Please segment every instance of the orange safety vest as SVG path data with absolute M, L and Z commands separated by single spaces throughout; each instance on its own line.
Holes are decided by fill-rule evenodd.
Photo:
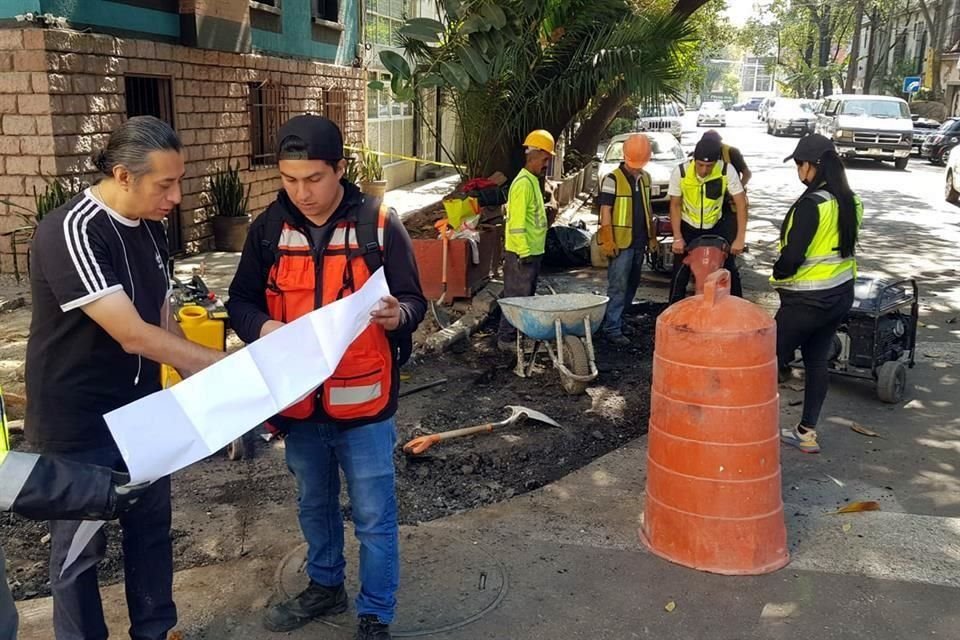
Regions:
M 287 323 L 357 291 L 372 275 L 364 256 L 369 251 L 382 250 L 388 210 L 380 206 L 377 221 L 378 247 L 361 247 L 357 238 L 357 220 L 349 217 L 337 223 L 327 247 L 321 252 L 319 269 L 309 238 L 304 232 L 287 222 L 283 223 L 277 243 L 277 258 L 268 273 L 266 299 L 268 313 L 272 319 Z M 321 399 L 324 412 L 332 420 L 353 420 L 377 416 L 389 406 L 393 379 L 393 351 L 385 329 L 372 323 L 351 344 L 333 374 L 321 387 L 281 412 L 281 416 L 296 419 L 308 419 L 315 413 L 317 398 Z M 317 282 L 318 272 L 322 278 Z

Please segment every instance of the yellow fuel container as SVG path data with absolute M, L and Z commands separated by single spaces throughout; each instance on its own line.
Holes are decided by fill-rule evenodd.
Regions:
M 226 330 L 224 318 L 210 318 L 207 310 L 198 305 L 186 305 L 181 308 L 177 314 L 177 319 L 186 338 L 191 341 L 215 350 L 226 351 Z M 173 367 L 165 364 L 161 368 L 161 382 L 163 388 L 168 388 L 181 381 L 181 377 Z

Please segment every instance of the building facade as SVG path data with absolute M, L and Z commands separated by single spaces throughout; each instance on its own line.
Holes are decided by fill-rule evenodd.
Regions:
M 942 53 L 939 68 L 933 68 L 930 43 L 930 34 L 922 11 L 917 2 L 906 3 L 904 10 L 896 14 L 890 20 L 877 20 L 876 25 L 869 12 L 865 13 L 861 29 L 860 58 L 857 62 L 855 88 L 858 93 L 885 92 L 897 85 L 904 75 L 921 75 L 923 86 L 931 87 L 933 74 L 939 73 L 944 94 L 943 99 L 950 114 L 960 113 L 960 79 L 957 67 L 957 60 L 960 55 L 960 0 L 935 0 L 928 3 L 931 16 L 937 16 L 941 1 L 948 4 L 945 12 L 947 23 L 944 28 L 940 45 Z M 873 40 L 873 59 L 877 61 L 873 81 L 870 87 L 865 86 L 868 55 Z
M 320 113 L 340 123 L 348 143 L 380 150 L 410 157 L 436 144 L 420 135 L 409 105 L 393 103 L 383 92 L 367 92 L 367 65 L 379 63 L 375 48 L 363 42 L 373 37 L 387 46 L 409 3 L 403 0 L 20 0 L 0 2 L 0 124 L 0 199 L 33 210 L 35 190 L 41 193 L 52 177 L 92 183 L 97 177 L 88 156 L 106 143 L 109 133 L 129 116 L 150 114 L 172 123 L 185 145 L 186 169 L 181 207 L 167 223 L 173 253 L 194 253 L 212 248 L 212 230 L 204 196 L 209 176 L 231 162 L 240 164 L 244 182 L 250 185 L 250 209 L 255 215 L 268 205 L 279 186 L 275 165 L 276 130 L 285 118 L 301 113 Z M 0 274 L 12 271 L 11 229 L 24 224 L 10 204 L 0 204 Z M 416 163 L 384 159 L 391 187 L 415 178 Z M 26 271 L 25 257 L 21 251 L 19 271 Z

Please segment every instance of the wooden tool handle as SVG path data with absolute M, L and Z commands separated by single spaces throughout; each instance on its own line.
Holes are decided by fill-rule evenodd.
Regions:
M 486 424 L 449 431 L 436 434 L 432 434 L 415 438 L 406 443 L 403 448 L 404 453 L 411 455 L 418 455 L 424 452 L 433 445 L 439 442 L 455 438 L 486 432 L 492 431 L 494 427 L 493 423 Z

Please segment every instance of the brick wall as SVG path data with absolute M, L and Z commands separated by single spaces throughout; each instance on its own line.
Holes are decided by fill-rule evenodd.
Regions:
M 93 151 L 105 145 L 110 132 L 127 117 L 124 75 L 160 76 L 171 79 L 175 124 L 185 146 L 186 169 L 180 220 L 187 252 L 205 251 L 212 247 L 211 226 L 202 199 L 206 178 L 232 158 L 240 162 L 245 182 L 251 184 L 250 208 L 257 214 L 271 202 L 280 183 L 274 167 L 250 168 L 250 122 L 248 100 L 249 84 L 270 80 L 285 87 L 288 114 L 322 113 L 324 89 L 341 89 L 346 92 L 345 137 L 353 143 L 362 143 L 365 135 L 365 83 L 363 70 L 302 60 L 194 49 L 153 42 L 52 30 L 0 30 L 0 69 L 14 69 L 0 74 L 0 197 L 33 209 L 32 187 L 43 188 L 43 176 L 76 176 L 88 182 L 97 178 L 88 158 Z M 21 223 L 6 205 L 0 205 L 0 233 Z M 9 273 L 9 246 L 0 245 L 0 272 Z

